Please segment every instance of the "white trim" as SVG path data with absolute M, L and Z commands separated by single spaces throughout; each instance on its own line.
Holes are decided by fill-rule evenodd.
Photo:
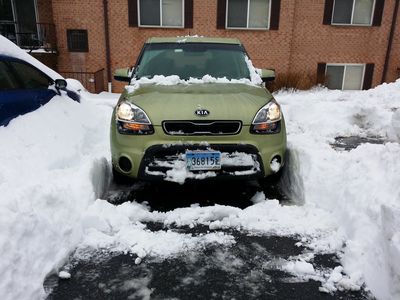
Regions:
M 359 0 L 352 0 L 353 2 L 352 13 L 350 23 L 335 23 L 334 20 L 335 8 L 336 0 L 334 0 L 332 13 L 331 20 L 331 25 L 338 26 L 353 26 L 370 27 L 373 25 L 373 21 L 375 12 L 376 0 L 373 0 L 370 22 L 369 24 L 364 24 L 352 23 L 354 22 L 355 2 Z
M 327 74 L 327 70 L 329 66 L 337 66 L 344 67 L 344 69 L 342 81 L 341 90 L 343 90 L 347 69 L 347 67 L 352 66 L 362 66 L 363 68 L 362 76 L 361 79 L 360 86 L 359 90 L 362 90 L 364 82 L 366 66 L 366 64 L 356 63 L 327 63 L 325 69 L 325 77 Z
M 354 24 L 354 18 L 355 8 L 355 4 L 357 0 L 353 0 L 353 3 L 352 10 L 350 23 L 353 24 Z
M 160 25 L 141 25 L 140 10 L 140 0 L 138 0 L 137 3 L 138 24 L 138 27 L 145 28 L 165 28 L 178 29 L 185 28 L 185 1 L 183 0 L 181 0 L 182 6 L 182 25 L 178 26 L 165 26 L 161 24 L 163 23 L 162 16 L 162 1 L 164 0 L 159 0 L 160 4 Z
M 250 2 L 252 1 L 248 0 L 247 3 L 247 12 L 246 19 L 247 17 L 246 24 L 246 28 L 249 28 L 249 24 L 250 10 Z
M 259 30 L 263 31 L 268 30 L 270 29 L 271 13 L 271 4 L 273 0 L 268 0 L 268 22 L 267 27 L 263 28 L 259 28 L 249 27 L 250 9 L 250 1 L 252 0 L 246 0 L 248 1 L 247 10 L 247 14 L 246 27 L 229 27 L 228 24 L 228 12 L 229 0 L 227 0 L 226 3 L 225 25 L 225 29 L 234 30 Z

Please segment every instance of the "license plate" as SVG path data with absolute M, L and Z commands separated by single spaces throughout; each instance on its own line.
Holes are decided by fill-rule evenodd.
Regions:
M 187 151 L 186 154 L 186 162 L 188 170 L 192 171 L 203 170 L 217 170 L 221 169 L 221 152 L 215 151 Z

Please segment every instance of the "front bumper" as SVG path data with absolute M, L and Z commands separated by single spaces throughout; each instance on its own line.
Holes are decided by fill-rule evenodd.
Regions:
M 231 178 L 262 178 L 276 173 L 271 169 L 270 162 L 277 157 L 283 167 L 286 148 L 286 133 L 284 120 L 282 120 L 280 133 L 266 135 L 250 134 L 250 126 L 244 125 L 239 133 L 235 135 L 201 136 L 173 136 L 165 134 L 161 126 L 154 126 L 154 135 L 123 135 L 118 133 L 114 118 L 111 123 L 111 147 L 113 167 L 119 172 L 129 177 L 150 180 L 162 180 L 167 178 L 168 171 L 174 168 L 173 161 L 183 161 L 185 150 L 205 150 L 209 149 L 221 151 L 222 155 L 229 157 L 238 154 L 253 158 L 254 164 L 247 163 L 231 165 L 222 163 L 222 169 L 209 177 L 218 179 Z M 131 165 L 129 170 L 120 167 L 120 158 L 128 159 Z M 208 177 L 191 174 L 189 178 L 202 179 Z

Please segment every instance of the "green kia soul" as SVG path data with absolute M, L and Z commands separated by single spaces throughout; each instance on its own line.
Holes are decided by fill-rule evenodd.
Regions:
M 111 145 L 113 174 L 116 180 L 124 178 L 151 180 L 165 180 L 183 184 L 187 179 L 200 180 L 211 178 L 263 178 L 279 173 L 285 162 L 286 140 L 285 122 L 279 105 L 268 90 L 263 86 L 263 82 L 275 79 L 275 73 L 271 70 L 256 70 L 252 65 L 242 44 L 235 39 L 192 37 L 176 38 L 151 38 L 145 44 L 134 68 L 120 69 L 115 72 L 115 79 L 129 82 L 121 96 L 113 112 L 111 123 Z

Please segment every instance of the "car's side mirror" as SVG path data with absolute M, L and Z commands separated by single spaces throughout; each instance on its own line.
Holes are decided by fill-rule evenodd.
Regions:
M 67 86 L 67 81 L 63 79 L 56 79 L 54 83 L 55 84 L 55 88 L 58 90 L 65 90 Z
M 260 72 L 260 76 L 263 82 L 265 82 L 274 81 L 276 77 L 275 70 L 271 69 L 261 69 Z
M 116 69 L 114 73 L 114 79 L 118 81 L 129 82 L 131 81 L 131 76 L 133 69 L 134 68 L 122 68 L 120 69 Z

